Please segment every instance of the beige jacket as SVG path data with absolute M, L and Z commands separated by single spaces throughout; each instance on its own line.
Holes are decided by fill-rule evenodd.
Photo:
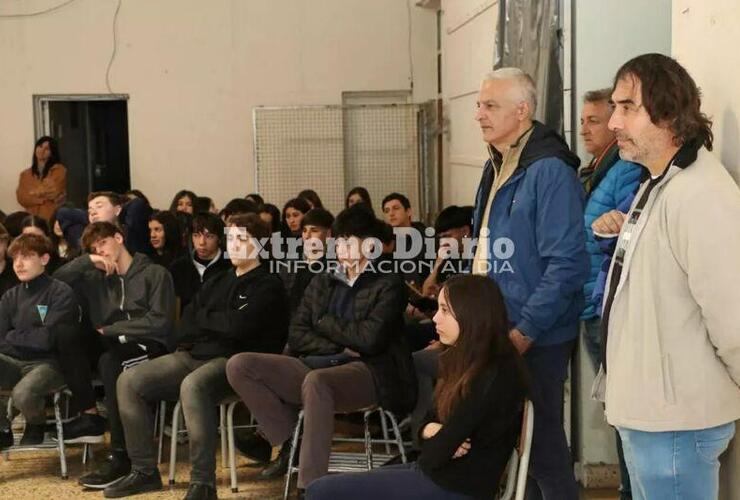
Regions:
M 40 217 L 48 221 L 56 210 L 65 202 L 67 189 L 66 184 L 66 169 L 60 162 L 52 166 L 44 179 L 40 179 L 33 175 L 31 168 L 27 168 L 21 172 L 16 193 L 18 202 L 29 213 Z
M 606 403 L 606 416 L 611 425 L 644 431 L 671 431 L 704 429 L 740 419 L 740 255 L 740 191 L 724 168 L 710 152 L 701 148 L 695 162 L 684 169 L 673 165 L 651 194 L 629 241 L 619 240 L 625 247 L 624 267 L 611 310 L 606 358 L 608 371 L 605 377 L 601 370 L 594 385 L 594 395 Z M 646 186 L 644 182 L 634 199 L 639 200 Z

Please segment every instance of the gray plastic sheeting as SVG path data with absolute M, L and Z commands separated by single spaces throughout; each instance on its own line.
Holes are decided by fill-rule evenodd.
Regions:
M 496 34 L 496 48 L 494 56 L 494 68 L 509 67 L 518 67 L 525 71 L 534 79 L 537 90 L 537 103 L 536 119 L 563 133 L 563 88 L 561 68 L 561 35 L 559 14 L 560 0 L 499 0 L 499 24 Z

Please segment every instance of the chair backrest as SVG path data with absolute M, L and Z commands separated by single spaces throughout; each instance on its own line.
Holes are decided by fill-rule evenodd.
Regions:
M 514 449 L 507 465 L 506 478 L 506 485 L 497 498 L 499 500 L 510 500 L 515 496 L 515 500 L 523 500 L 526 486 L 532 437 L 533 421 L 533 406 L 530 400 L 525 400 L 522 419 L 522 426 L 518 444 Z

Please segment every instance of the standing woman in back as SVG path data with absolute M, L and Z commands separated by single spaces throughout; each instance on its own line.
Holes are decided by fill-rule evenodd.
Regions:
M 66 168 L 62 165 L 56 141 L 48 136 L 44 136 L 36 141 L 31 166 L 21 172 L 16 193 L 18 202 L 28 213 L 42 218 L 48 221 L 52 215 L 65 201 L 67 192 L 66 181 Z

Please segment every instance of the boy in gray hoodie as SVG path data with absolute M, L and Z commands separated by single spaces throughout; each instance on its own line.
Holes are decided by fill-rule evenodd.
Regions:
M 95 331 L 103 351 L 98 362 L 98 370 L 105 389 L 105 400 L 110 427 L 112 453 L 99 469 L 80 477 L 80 484 L 89 488 L 102 489 L 118 481 L 130 472 L 131 464 L 126 452 L 124 434 L 118 411 L 116 385 L 119 375 L 125 370 L 167 353 L 170 343 L 175 307 L 174 289 L 171 276 L 165 268 L 155 264 L 144 254 L 138 253 L 132 256 L 126 248 L 121 228 L 109 222 L 95 222 L 87 226 L 82 236 L 82 247 L 90 252 L 65 265 L 55 273 L 55 277 L 71 285 L 84 300 L 91 325 Z M 88 432 L 100 418 L 93 407 L 84 411 L 80 417 L 66 424 L 64 430 L 65 442 L 83 442 Z

